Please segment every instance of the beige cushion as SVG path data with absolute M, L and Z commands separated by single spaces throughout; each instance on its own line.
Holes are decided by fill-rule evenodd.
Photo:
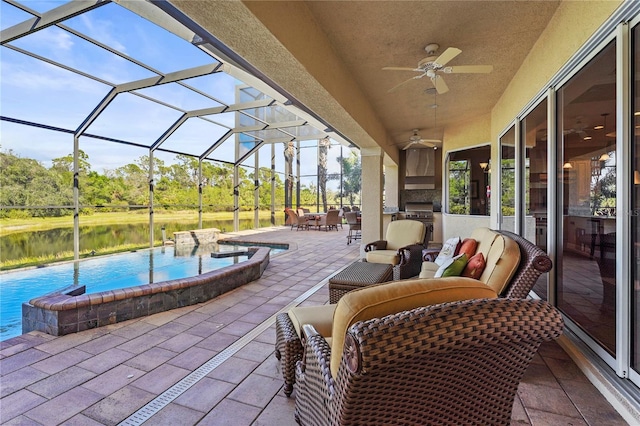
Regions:
M 373 250 L 366 253 L 366 261 L 372 263 L 385 264 L 396 265 L 400 263 L 400 257 L 398 254 L 397 250 Z
M 421 271 L 419 275 L 419 278 L 433 278 L 438 270 L 440 268 L 439 267 L 436 263 L 432 262 L 423 262 L 421 267 Z
M 485 257 L 486 264 L 485 269 L 480 277 L 480 281 L 485 283 L 499 294 L 505 289 L 520 263 L 520 250 L 518 244 L 513 240 L 498 234 L 495 239 L 488 253 Z
M 398 281 L 371 286 L 349 292 L 342 297 L 336 306 L 333 318 L 333 329 L 331 333 L 333 340 L 330 366 L 333 377 L 337 377 L 337 373 L 342 355 L 345 335 L 349 327 L 356 322 L 384 316 L 418 307 L 447 302 L 480 298 L 497 298 L 496 292 L 479 281 L 473 279 L 461 277 L 448 277 L 436 279 L 414 279 Z
M 482 253 L 486 263 L 485 268 L 479 280 L 488 285 L 500 295 L 504 290 L 513 276 L 520 262 L 520 252 L 518 244 L 511 239 L 502 235 L 497 232 L 485 227 L 478 227 L 472 233 L 471 237 L 479 242 L 475 253 Z M 420 278 L 433 278 L 438 270 L 438 265 L 432 262 L 423 262 L 421 267 Z
M 481 227 L 474 229 L 470 237 L 479 242 L 476 249 L 476 253 L 481 252 L 486 260 L 488 253 L 496 237 L 500 234 L 486 227 Z
M 387 228 L 386 235 L 387 246 L 386 249 L 390 250 L 394 250 L 414 244 L 422 244 L 424 240 L 426 229 L 425 225 L 421 221 L 407 220 L 399 220 L 390 222 Z
M 316 330 L 321 335 L 326 338 L 331 336 L 333 321 L 333 316 L 336 306 L 334 303 L 329 305 L 311 306 L 305 306 L 295 307 L 289 310 L 288 315 L 291 320 L 296 332 L 298 336 L 302 336 L 302 325 L 307 324 L 313 325 Z

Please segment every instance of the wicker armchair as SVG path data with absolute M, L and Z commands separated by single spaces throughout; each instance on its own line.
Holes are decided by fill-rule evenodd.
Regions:
M 306 337 L 304 359 L 297 364 L 295 414 L 296 419 L 300 425 L 441 425 L 445 424 L 484 425 L 506 425 L 510 423 L 513 403 L 520 380 L 542 342 L 557 338 L 562 333 L 563 321 L 560 313 L 547 302 L 515 299 L 477 299 L 466 301 L 433 305 L 355 323 L 346 334 L 337 374 L 331 368 L 332 351 L 326 340 L 309 325 L 302 326 Z
M 521 257 L 517 268 L 506 287 L 498 296 L 505 298 L 526 298 L 542 274 L 551 270 L 552 261 L 543 250 L 524 238 L 520 236 L 507 231 L 497 231 L 514 240 L 519 246 Z M 288 313 L 280 313 L 276 319 L 276 345 L 275 354 L 280 363 L 285 385 L 284 392 L 288 396 L 292 393 L 295 380 L 295 363 L 302 358 L 303 348 L 300 337 Z M 294 309 L 310 309 L 307 307 Z
M 514 240 L 519 245 L 521 256 L 519 265 L 510 281 L 509 285 L 505 289 L 500 296 L 507 298 L 526 298 L 535 285 L 541 275 L 550 271 L 552 267 L 552 261 L 546 253 L 540 248 L 528 240 L 521 236 L 508 231 L 498 230 L 498 232 Z
M 337 231 L 338 229 L 337 227 L 339 222 L 341 219 L 339 216 L 339 211 L 334 209 L 333 210 L 329 210 L 326 214 L 322 216 L 318 219 L 316 219 L 315 225 L 319 230 L 323 227 L 325 228 L 325 232 L 333 228 Z
M 301 228 L 308 230 L 310 225 L 308 217 L 299 215 L 291 209 L 286 211 L 288 216 L 289 216 L 292 230 L 295 226 L 298 231 Z
M 396 280 L 410 278 L 416 276 L 420 273 L 420 269 L 422 262 L 422 251 L 424 247 L 426 232 L 426 227 L 424 223 L 412 220 L 401 220 L 390 222 L 387 228 L 385 240 L 380 240 L 370 243 L 365 246 L 366 258 L 366 262 L 381 263 L 385 263 L 394 265 L 393 279 Z

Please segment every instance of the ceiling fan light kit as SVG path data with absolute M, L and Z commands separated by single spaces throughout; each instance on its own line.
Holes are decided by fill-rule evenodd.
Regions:
M 416 68 L 410 67 L 384 67 L 383 70 L 398 71 L 407 71 L 418 72 L 420 74 L 402 82 L 389 90 L 391 92 L 403 85 L 413 80 L 420 79 L 426 76 L 430 79 L 434 87 L 438 94 L 442 94 L 448 92 L 449 88 L 440 74 L 441 73 L 449 74 L 454 73 L 489 73 L 493 70 L 493 66 L 489 65 L 474 65 L 444 66 L 462 52 L 459 48 L 451 47 L 447 48 L 443 53 L 436 57 L 437 53 L 440 46 L 435 43 L 430 43 L 424 48 L 428 56 L 419 61 Z

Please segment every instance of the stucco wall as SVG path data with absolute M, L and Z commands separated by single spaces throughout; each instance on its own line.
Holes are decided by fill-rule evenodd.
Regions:
M 478 145 L 491 142 L 491 115 L 487 113 L 463 124 L 451 127 L 445 129 L 443 141 L 445 151 L 452 151 L 471 146 Z
M 491 117 L 492 126 L 491 130 L 492 140 L 496 140 L 499 133 L 503 131 L 528 102 L 540 91 L 561 68 L 612 14 L 622 2 L 617 0 L 579 2 L 577 1 L 566 1 L 561 3 L 549 24 L 536 43 L 501 97 L 492 110 Z

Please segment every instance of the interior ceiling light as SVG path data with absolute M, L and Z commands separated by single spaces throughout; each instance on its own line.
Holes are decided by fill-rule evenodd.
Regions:
M 586 136 L 582 139 L 585 140 L 590 140 L 593 138 L 590 136 Z
M 563 169 L 571 169 L 573 167 L 571 163 L 567 161 L 563 165 Z
M 605 147 L 604 151 L 598 160 L 601 161 L 606 161 L 610 159 L 608 142 L 607 143 L 606 138 L 607 134 L 603 138 L 604 143 L 605 141 Z M 603 123 L 602 127 L 606 133 L 606 119 L 609 114 L 607 113 L 602 113 L 601 116 L 603 116 Z

